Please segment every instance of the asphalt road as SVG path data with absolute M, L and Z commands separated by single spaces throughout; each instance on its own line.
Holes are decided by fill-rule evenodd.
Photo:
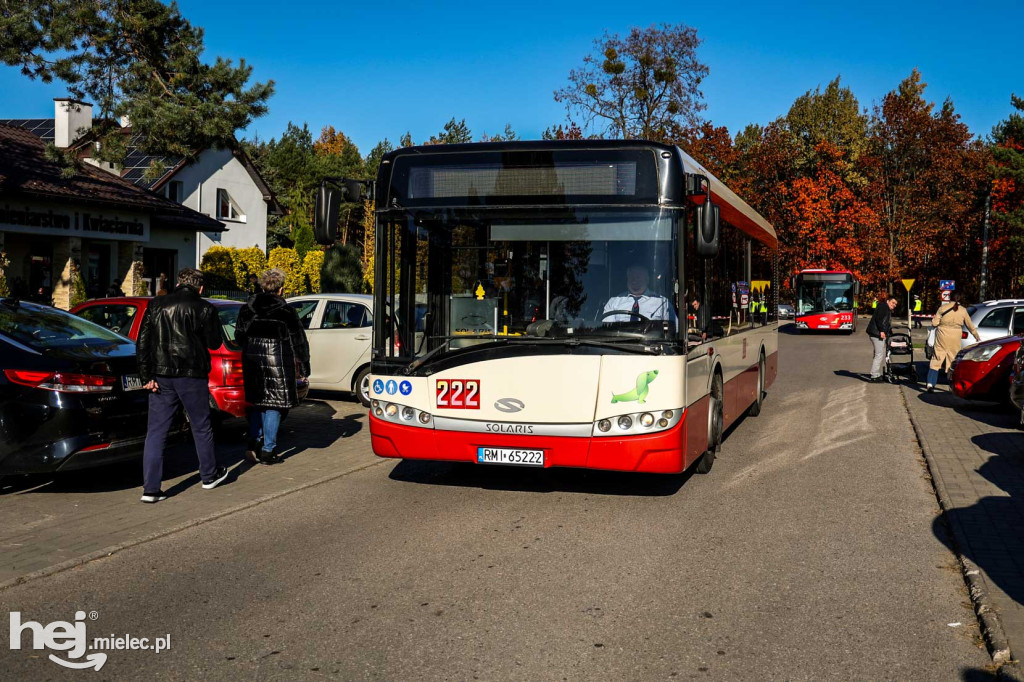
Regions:
M 330 482 L 59 574 L 0 592 L 0 606 L 42 623 L 73 619 L 76 610 L 96 611 L 97 620 L 87 622 L 89 637 L 126 633 L 136 637 L 172 636 L 170 651 L 112 651 L 100 674 L 66 670 L 47 660 L 45 652 L 0 650 L 0 678 L 297 679 L 840 679 L 985 679 L 988 660 L 955 561 L 931 529 L 938 508 L 896 387 L 866 384 L 849 373 L 864 372 L 871 359 L 869 341 L 859 332 L 852 337 L 783 335 L 779 377 L 760 417 L 746 419 L 731 432 L 710 475 L 663 477 L 565 470 L 543 471 L 387 461 Z

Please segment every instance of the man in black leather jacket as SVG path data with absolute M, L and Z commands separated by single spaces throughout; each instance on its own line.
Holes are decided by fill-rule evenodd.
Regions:
M 151 394 L 149 400 L 148 429 L 144 452 L 144 488 L 141 500 L 150 504 L 167 498 L 161 490 L 164 443 L 179 404 L 183 405 L 188 416 L 196 447 L 204 489 L 213 489 L 227 478 L 227 469 L 217 465 L 210 416 L 208 377 L 211 367 L 210 350 L 219 348 L 222 343 L 219 321 L 215 307 L 201 298 L 204 277 L 198 269 L 186 268 L 178 272 L 177 285 L 172 294 L 152 299 L 145 311 L 137 341 L 137 353 L 140 377 Z

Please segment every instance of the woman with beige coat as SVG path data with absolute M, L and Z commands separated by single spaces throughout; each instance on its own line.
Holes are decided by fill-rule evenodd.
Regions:
M 938 373 L 945 365 L 950 368 L 957 354 L 961 349 L 962 331 L 965 326 L 972 333 L 976 340 L 980 342 L 980 336 L 966 309 L 960 305 L 960 293 L 955 291 L 952 295 L 952 302 L 942 305 L 932 319 L 932 326 L 937 328 L 934 349 L 934 354 L 930 362 L 927 380 L 927 393 L 933 392 L 938 379 Z

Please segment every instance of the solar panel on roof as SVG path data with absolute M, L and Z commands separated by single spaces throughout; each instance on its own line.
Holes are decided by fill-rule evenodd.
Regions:
M 4 123 L 8 125 L 19 127 L 31 132 L 44 140 L 53 140 L 55 125 L 53 119 L 0 119 L 0 123 Z

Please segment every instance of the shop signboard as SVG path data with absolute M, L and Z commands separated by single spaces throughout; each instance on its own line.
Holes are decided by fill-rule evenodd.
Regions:
M 0 232 L 32 234 L 32 235 L 147 242 L 150 237 L 149 215 L 127 213 L 122 211 L 84 207 L 78 211 L 39 205 L 6 202 L 0 205 Z

